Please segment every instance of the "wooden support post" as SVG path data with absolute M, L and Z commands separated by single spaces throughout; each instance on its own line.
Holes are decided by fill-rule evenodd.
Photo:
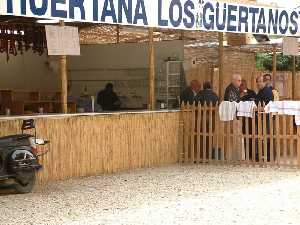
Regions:
M 117 44 L 120 43 L 120 27 L 121 26 L 117 25 L 116 30 L 117 31 L 116 42 Z
M 219 94 L 220 98 L 222 97 L 224 93 L 223 92 L 223 86 L 224 68 L 224 46 L 223 44 L 224 40 L 223 33 L 219 32 L 221 33 L 218 33 L 219 41 Z
M 66 113 L 68 112 L 67 101 L 68 84 L 67 73 L 67 59 L 66 55 L 62 55 L 61 57 L 60 55 L 59 65 L 60 63 L 60 68 L 61 86 L 61 111 L 62 113 Z M 60 26 L 65 26 L 64 21 L 60 21 Z
M 296 56 L 293 56 L 292 65 L 292 99 L 295 100 L 296 98 Z
M 185 35 L 184 30 L 181 30 L 180 34 L 180 38 L 178 39 L 183 40 L 184 40 L 184 33 Z
M 149 104 L 148 106 L 149 110 L 154 110 L 155 108 L 155 60 L 154 43 L 153 32 L 153 28 L 149 28 Z
M 297 126 L 297 165 L 299 169 L 300 167 L 300 126 Z
M 273 79 L 272 77 L 273 83 L 273 87 L 275 87 L 275 83 L 277 70 L 277 53 L 276 55 L 277 51 L 277 46 L 275 45 L 273 45 L 273 73 L 272 71 L 273 75 L 272 73 Z

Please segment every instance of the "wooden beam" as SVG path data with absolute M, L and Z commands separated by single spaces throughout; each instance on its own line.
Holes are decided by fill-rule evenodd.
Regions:
M 117 31 L 116 42 L 117 44 L 120 43 L 120 27 L 121 26 L 117 25 L 116 30 Z
M 61 57 L 60 55 L 60 61 L 59 59 L 60 67 L 61 87 L 61 112 L 64 113 L 68 113 L 67 100 L 68 90 L 68 86 L 67 69 L 67 57 L 66 55 L 62 55 Z M 65 25 L 64 21 L 60 21 L 60 26 L 65 26 Z
M 277 71 L 277 53 L 276 55 L 277 51 L 277 46 L 275 45 L 273 45 L 273 70 L 272 75 L 273 79 L 272 77 L 273 83 L 273 87 L 275 87 L 275 83 Z
M 218 34 L 219 44 L 219 91 L 220 101 L 224 94 L 223 85 L 224 79 L 224 43 L 223 45 L 224 40 L 223 33 L 219 32 Z
M 153 32 L 153 28 L 149 28 L 149 102 L 148 109 L 150 110 L 154 110 L 155 108 L 155 60 L 154 43 Z
M 181 30 L 180 32 L 180 36 L 179 40 L 184 40 L 185 36 L 184 30 Z
M 296 56 L 293 56 L 292 65 L 292 99 L 295 100 L 296 98 Z

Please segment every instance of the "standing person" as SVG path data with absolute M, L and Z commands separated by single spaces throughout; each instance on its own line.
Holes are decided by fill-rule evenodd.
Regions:
M 265 81 L 266 86 L 272 89 L 273 90 L 274 89 L 273 86 L 272 76 L 270 74 L 266 74 L 262 76 L 264 77 L 263 78 Z
M 242 134 L 242 122 L 239 120 L 234 119 L 233 124 L 232 132 L 233 134 L 233 140 L 226 140 L 230 142 L 229 143 L 231 149 L 229 158 L 226 160 L 232 160 L 234 161 L 242 159 L 244 156 L 244 151 L 243 138 L 241 138 L 240 134 Z M 241 83 L 241 76 L 238 74 L 233 74 L 231 84 L 226 88 L 224 98 L 225 103 L 228 104 L 228 102 L 240 102 L 240 90 L 239 90 Z M 231 104 L 231 108 L 233 104 Z
M 104 111 L 115 111 L 120 110 L 121 103 L 118 96 L 117 95 L 114 91 L 113 88 L 113 84 L 111 83 L 107 83 L 105 89 L 99 92 L 97 98 L 97 104 L 101 106 Z
M 241 85 L 240 88 L 241 101 L 243 102 L 250 101 L 255 101 L 256 95 L 255 91 L 252 90 L 247 87 L 247 83 L 246 80 L 242 79 Z M 242 130 L 244 135 L 247 134 L 251 135 L 252 137 L 252 118 L 250 118 L 242 117 Z M 252 138 L 249 138 L 248 144 L 249 152 L 249 159 L 252 159 Z M 247 140 L 245 137 L 244 142 L 244 149 L 247 149 L 247 144 L 246 146 Z M 247 131 L 246 124 L 246 120 L 248 120 L 248 129 Z M 245 151 L 245 159 L 247 158 L 246 153 Z
M 219 98 L 216 94 L 212 89 L 212 86 L 210 82 L 206 81 L 205 81 L 203 85 L 203 90 L 200 91 L 198 95 L 197 97 L 196 95 L 196 101 L 201 103 L 201 105 L 207 104 L 208 105 L 212 104 L 214 106 L 218 103 L 219 99 Z
M 224 96 L 224 101 L 237 102 L 241 101 L 240 100 L 240 93 L 239 89 L 241 84 L 241 76 L 238 74 L 234 74 L 232 77 L 232 81 L 230 85 L 226 88 Z
M 188 87 L 181 93 L 180 100 L 181 104 L 184 103 L 184 104 L 188 104 L 192 105 L 196 99 L 199 93 L 201 86 L 200 88 L 200 84 L 198 80 L 192 80 L 189 87 Z
M 256 97 L 256 95 L 255 91 L 252 90 L 247 87 L 247 81 L 243 79 L 242 80 L 240 88 L 240 91 L 241 101 L 254 101 Z
M 198 96 L 196 97 L 196 101 L 200 103 L 203 107 L 206 103 L 207 106 L 212 104 L 213 106 L 217 105 L 219 101 L 219 97 L 216 94 L 212 89 L 212 85 L 209 81 L 205 81 L 203 85 L 203 90 L 200 91 Z M 207 119 L 206 122 L 206 130 L 204 130 L 203 121 L 202 126 L 200 130 L 205 131 L 207 134 L 209 131 L 211 126 L 212 131 L 214 134 L 215 130 L 215 120 L 213 119 L 211 125 L 209 119 Z M 212 118 L 215 118 L 215 111 L 206 110 L 206 114 L 206 118 L 209 118 L 211 112 Z M 206 156 L 205 154 L 206 160 L 209 156 L 209 145 L 206 145 Z M 207 135 L 206 137 L 202 137 L 199 139 L 203 142 L 204 138 L 206 139 L 206 143 L 209 143 L 209 138 Z M 213 157 L 216 158 L 215 150 L 216 151 L 217 150 L 214 146 L 212 150 L 213 154 Z M 200 153 L 201 159 L 203 156 L 203 152 Z M 196 124 L 197 128 L 198 124 Z
M 272 76 L 270 74 L 266 74 L 263 76 L 264 82 L 265 82 L 267 87 L 268 87 L 272 90 L 273 96 L 275 101 L 279 101 L 280 94 L 279 94 L 278 90 L 276 90 L 273 86 Z
M 269 102 L 274 100 L 272 90 L 268 84 L 265 80 L 263 76 L 261 76 L 256 79 L 257 86 L 259 90 L 258 94 L 257 94 L 255 102 L 256 102 L 257 106 L 259 103 L 263 105 L 263 104 L 267 105 Z M 270 160 L 270 151 L 274 151 L 273 152 L 274 157 L 276 157 L 276 152 L 274 149 L 270 150 L 270 139 L 268 136 L 267 141 L 267 156 L 264 157 L 264 161 L 266 162 Z M 274 132 L 270 130 L 270 119 L 272 119 L 269 115 L 268 113 L 266 116 L 266 123 L 265 121 L 266 127 L 266 132 L 261 134 L 264 135 L 270 135 L 270 132 Z M 256 114 L 256 131 L 258 135 L 258 123 L 261 122 L 262 124 L 261 126 L 263 127 L 264 122 L 262 117 L 261 121 L 258 121 L 258 117 Z M 259 158 L 258 143 L 256 143 L 256 160 L 260 159 Z M 262 149 L 262 156 L 264 153 L 264 149 Z
M 269 102 L 274 100 L 274 96 L 273 95 L 272 90 L 268 84 L 265 80 L 263 76 L 259 76 L 256 80 L 257 85 L 258 89 L 259 90 L 257 95 L 256 96 L 255 101 L 258 106 L 259 103 L 263 104 L 266 104 L 266 106 Z

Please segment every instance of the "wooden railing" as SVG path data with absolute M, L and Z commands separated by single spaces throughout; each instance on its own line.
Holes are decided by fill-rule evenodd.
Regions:
M 181 162 L 188 163 L 188 162 L 197 163 L 215 163 L 242 164 L 257 165 L 300 166 L 300 127 L 295 125 L 293 116 L 273 114 L 268 114 L 264 112 L 264 107 L 259 105 L 253 114 L 253 118 L 237 118 L 233 121 L 225 122 L 220 121 L 219 116 L 219 107 L 210 105 L 183 105 L 181 110 L 182 114 L 183 130 L 184 135 L 183 142 L 183 150 L 180 156 Z

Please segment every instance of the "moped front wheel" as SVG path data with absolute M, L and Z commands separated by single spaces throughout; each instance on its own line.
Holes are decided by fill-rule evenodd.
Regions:
M 26 171 L 18 173 L 15 178 L 15 184 L 13 185 L 15 190 L 20 194 L 24 194 L 32 192 L 33 189 L 36 181 L 36 175 L 35 170 L 31 170 L 33 171 Z

